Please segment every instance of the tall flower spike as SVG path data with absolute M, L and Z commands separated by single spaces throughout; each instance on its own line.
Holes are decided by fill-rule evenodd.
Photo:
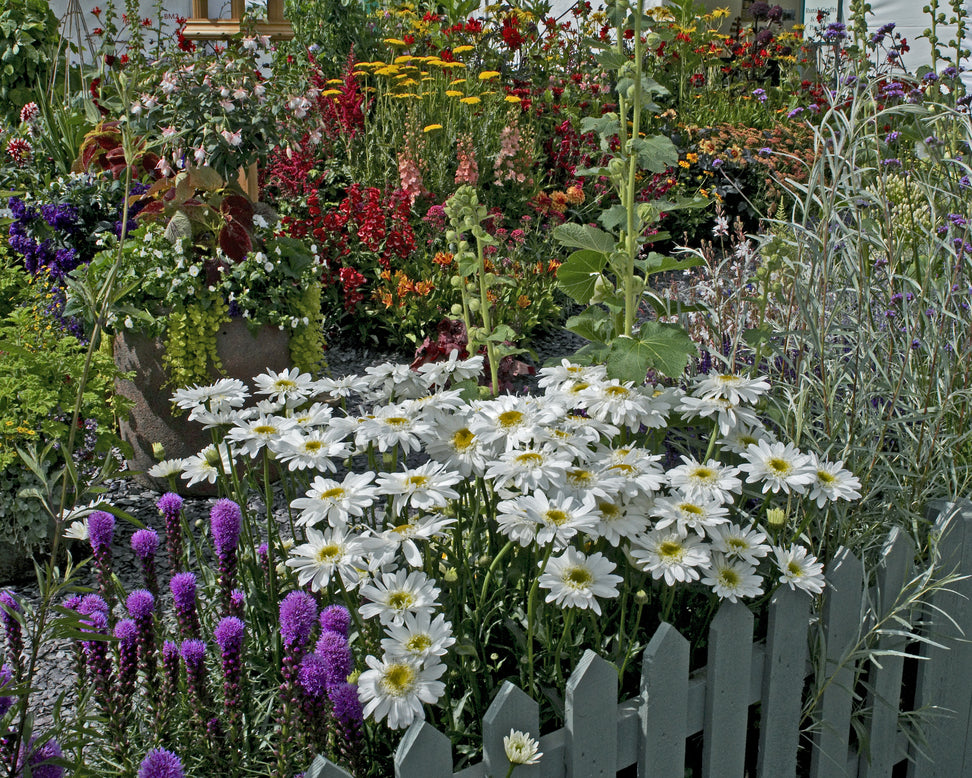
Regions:
M 190 572 L 183 572 L 175 574 L 170 581 L 170 589 L 173 595 L 174 607 L 180 630 L 180 634 L 184 639 L 200 636 L 200 627 L 197 610 L 196 597 L 197 582 L 195 574 Z
M 145 690 L 152 705 L 157 700 L 156 677 L 156 651 L 154 615 L 155 609 L 155 598 L 148 590 L 140 589 L 134 591 L 128 596 L 126 604 L 130 615 L 134 621 L 137 629 L 137 652 L 140 666 L 144 675 Z
M 194 710 L 194 718 L 204 726 L 208 721 L 207 713 L 209 704 L 209 699 L 206 682 L 205 658 L 206 648 L 206 643 L 197 639 L 189 639 L 183 641 L 180 648 L 180 653 L 185 664 L 187 675 L 187 680 Z
M 110 606 L 115 602 L 111 586 L 111 546 L 115 524 L 114 516 L 104 511 L 94 511 L 87 517 L 87 524 L 90 543 L 95 561 L 99 590 Z
M 157 748 L 148 752 L 140 766 L 138 778 L 185 778 L 180 758 L 174 753 L 162 748 Z
M 141 563 L 146 588 L 157 598 L 159 593 L 155 564 L 155 558 L 159 543 L 158 535 L 154 529 L 141 529 L 132 534 L 131 546 Z
M 242 524 L 242 516 L 239 506 L 231 500 L 223 498 L 217 501 L 211 509 L 210 516 L 212 537 L 219 563 L 219 581 L 222 607 L 224 614 L 228 614 L 231 606 L 231 596 L 237 568 L 237 550 Z
M 183 567 L 184 550 L 182 537 L 181 516 L 183 501 L 177 494 L 170 492 L 161 496 L 156 504 L 164 519 L 167 547 L 171 568 L 176 571 L 181 571 Z

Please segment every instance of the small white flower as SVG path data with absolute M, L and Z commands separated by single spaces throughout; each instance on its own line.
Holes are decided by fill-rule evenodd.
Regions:
M 773 548 L 780 574 L 779 583 L 789 585 L 790 589 L 798 588 L 813 594 L 821 593 L 825 585 L 822 563 L 818 562 L 814 556 L 810 555 L 805 547 L 793 545 L 787 549 L 781 548 Z
M 663 529 L 674 524 L 681 534 L 686 534 L 690 529 L 696 532 L 700 537 L 705 535 L 706 530 L 729 521 L 727 508 L 717 501 L 702 499 L 692 500 L 677 494 L 669 498 L 662 497 L 656 500 L 651 513 L 658 519 L 655 525 L 655 529 Z
M 673 586 L 678 582 L 689 582 L 698 580 L 700 576 L 699 568 L 708 565 L 710 555 L 709 550 L 696 535 L 684 537 L 677 531 L 671 530 L 656 530 L 646 535 L 636 538 L 632 545 L 630 553 L 635 565 L 640 569 L 651 574 L 654 579 L 664 578 L 667 585 Z
M 568 546 L 560 556 L 550 558 L 544 571 L 539 577 L 539 586 L 549 591 L 545 601 L 563 607 L 573 607 L 593 610 L 597 615 L 601 615 L 601 609 L 597 597 L 612 599 L 618 596 L 617 585 L 623 581 L 623 577 L 613 574 L 616 565 L 598 552 L 588 556 Z
M 772 550 L 766 542 L 766 535 L 754 525 L 744 528 L 734 524 L 723 524 L 707 529 L 709 534 L 713 549 L 729 557 L 735 557 L 754 565 Z
M 731 493 L 741 491 L 742 481 L 735 476 L 739 472 L 739 468 L 724 466 L 712 458 L 703 464 L 690 457 L 681 456 L 683 464 L 669 470 L 666 474 L 671 487 L 681 492 L 687 499 L 710 500 L 722 503 L 731 502 Z
M 279 402 L 286 403 L 289 408 L 298 405 L 309 397 L 312 391 L 313 379 L 309 373 L 302 373 L 297 367 L 279 372 L 270 370 L 255 377 L 254 381 L 257 387 L 257 393 L 269 396 Z
M 360 474 L 349 472 L 341 483 L 321 477 L 316 477 L 305 496 L 292 501 L 291 506 L 301 512 L 297 523 L 305 525 L 313 525 L 325 520 L 334 527 L 363 516 L 365 511 L 373 505 L 379 493 L 373 483 L 375 472 L 368 471 Z
M 702 584 L 710 586 L 720 599 L 727 599 L 731 602 L 736 602 L 738 598 L 749 597 L 757 597 L 763 593 L 762 580 L 755 572 L 755 567 L 740 559 L 729 558 L 717 552 L 711 555 L 710 564 L 705 576 L 701 580 Z
M 349 533 L 346 527 L 329 528 L 323 533 L 308 527 L 306 533 L 307 543 L 295 547 L 286 563 L 287 567 L 294 569 L 298 576 L 298 581 L 301 586 L 310 585 L 311 589 L 316 592 L 326 588 L 336 574 L 341 576 L 342 582 L 346 588 L 352 588 L 357 585 L 359 578 L 358 569 L 365 566 L 361 556 L 364 550 L 361 539 Z
M 85 541 L 89 539 L 88 529 L 86 519 L 71 522 L 71 523 L 67 530 L 64 531 L 64 537 L 76 540 Z
M 383 573 L 380 578 L 362 586 L 360 593 L 368 602 L 359 607 L 359 611 L 362 617 L 367 619 L 377 616 L 383 625 L 402 625 L 407 613 L 417 614 L 426 611 L 431 611 L 437 604 L 436 599 L 440 591 L 423 572 L 400 570 L 394 573 Z
M 166 459 L 152 466 L 148 471 L 148 475 L 155 478 L 168 478 L 178 476 L 182 471 L 184 467 L 184 459 Z
M 820 460 L 815 454 L 810 453 L 811 467 L 816 471 L 816 478 L 810 485 L 809 500 L 815 500 L 818 508 L 822 508 L 828 501 L 849 500 L 861 499 L 860 489 L 861 485 L 859 479 L 843 467 L 843 460 L 834 463 Z
M 759 397 L 770 389 L 770 385 L 765 377 L 751 378 L 728 374 L 712 374 L 701 377 L 694 388 L 694 393 L 697 397 L 708 398 L 722 398 L 733 404 L 746 403 L 755 403 Z
M 378 488 L 382 494 L 393 496 L 392 511 L 400 516 L 406 504 L 412 508 L 426 511 L 447 506 L 449 501 L 459 499 L 459 494 L 452 488 L 463 479 L 459 473 L 446 470 L 444 465 L 434 462 L 428 462 L 417 467 L 394 473 L 381 473 L 378 478 Z
M 439 613 L 433 621 L 429 613 L 424 612 L 417 615 L 407 614 L 401 626 L 388 626 L 385 630 L 387 637 L 381 640 L 381 646 L 387 658 L 402 657 L 420 661 L 445 655 L 448 648 L 456 642 L 453 636 L 451 623 L 445 620 L 445 616 Z
M 762 440 L 757 443 L 749 446 L 744 456 L 748 461 L 740 465 L 740 470 L 750 473 L 746 483 L 763 483 L 762 492 L 795 492 L 801 495 L 817 478 L 817 473 L 808 455 L 802 453 L 791 443 L 784 444 L 780 442 L 770 443 Z
M 537 764 L 543 755 L 539 750 L 539 742 L 525 732 L 511 729 L 509 735 L 503 737 L 504 750 L 507 758 L 511 765 L 530 765 Z

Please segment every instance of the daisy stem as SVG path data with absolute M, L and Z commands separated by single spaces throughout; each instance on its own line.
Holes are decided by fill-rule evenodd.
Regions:
M 517 765 L 511 762 L 509 765 L 505 778 L 510 778 L 512 775 Z
M 346 606 L 354 621 L 360 636 L 364 637 L 364 626 L 357 609 L 357 602 L 353 601 L 346 587 L 339 572 L 335 577 L 338 583 Z
M 571 628 L 574 615 L 574 609 L 569 608 L 566 613 L 562 632 L 557 644 L 554 655 L 555 668 L 558 690 L 563 682 L 563 677 L 561 665 L 561 656 L 564 643 L 568 633 Z
M 717 437 L 718 423 L 713 426 L 705 456 L 702 461 L 707 462 L 713 455 Z
M 674 603 L 675 595 L 675 586 L 665 586 L 662 598 L 662 608 L 660 617 L 660 621 L 667 623 L 669 618 L 672 607 Z
M 534 578 L 528 595 L 527 614 L 528 627 L 526 639 L 527 645 L 527 668 L 532 692 L 536 693 L 536 682 L 534 671 L 533 631 L 534 629 L 536 596 L 540 578 L 545 570 L 553 549 L 553 544 L 548 544 L 544 556 L 539 566 L 539 571 Z
M 477 603 L 477 610 L 481 609 L 486 597 L 488 585 L 495 570 L 504 557 L 514 547 L 514 541 L 511 540 L 506 543 L 493 560 L 485 575 L 482 586 L 480 596 Z
M 631 653 L 630 648 L 633 643 L 641 617 L 644 606 L 643 600 L 638 603 L 636 614 L 631 631 L 630 638 L 625 631 L 621 634 L 624 641 L 624 650 L 622 660 L 618 671 L 619 681 L 623 680 L 624 673 L 628 662 L 631 657 Z M 624 622 L 622 619 L 621 623 L 623 628 Z
M 272 509 L 272 488 L 270 482 L 270 461 L 268 452 L 264 449 L 264 497 L 266 512 L 267 534 L 268 574 L 270 595 L 272 608 L 276 609 L 279 605 L 276 570 L 276 564 L 274 558 L 274 550 L 279 539 Z M 281 653 L 281 638 L 279 630 L 275 630 L 273 647 L 275 666 L 279 666 Z

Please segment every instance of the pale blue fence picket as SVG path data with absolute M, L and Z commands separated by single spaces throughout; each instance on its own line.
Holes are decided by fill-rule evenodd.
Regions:
M 538 766 L 518 768 L 516 775 L 538 778 L 589 778 L 615 775 L 617 770 L 637 763 L 639 778 L 669 778 L 684 773 L 686 738 L 703 731 L 703 771 L 706 776 L 743 776 L 745 765 L 748 708 L 760 701 L 758 778 L 793 778 L 796 773 L 803 686 L 807 671 L 810 595 L 782 587 L 771 597 L 765 646 L 752 643 L 753 616 L 744 604 L 723 604 L 710 627 L 708 666 L 689 674 L 689 643 L 670 625 L 662 623 L 643 652 L 640 697 L 619 704 L 617 668 L 588 650 L 566 684 L 565 727 L 540 736 L 541 761 Z M 912 573 L 913 549 L 902 533 L 892 533 L 884 550 L 870 612 L 864 604 L 863 564 L 842 548 L 829 568 L 819 628 L 826 658 L 822 677 L 827 679 L 814 713 L 818 724 L 809 768 L 812 778 L 888 776 L 903 754 L 897 703 L 901 693 L 903 658 L 890 654 L 867 667 L 862 667 L 853 652 L 868 621 L 887 611 Z M 942 714 L 930 722 L 924 751 L 912 748 L 909 778 L 955 778 L 972 774 L 972 751 L 969 747 L 972 706 L 972 643 L 942 612 L 968 628 L 972 625 L 972 577 L 937 592 L 923 613 L 922 634 L 945 645 L 923 645 L 915 706 L 929 705 Z M 538 736 L 539 705 L 511 683 L 505 683 L 484 717 L 484 760 L 453 774 L 451 742 L 425 722 L 416 722 L 406 732 L 395 755 L 395 778 L 486 778 L 505 775 L 507 765 L 502 739 L 513 728 Z M 944 572 L 972 572 L 972 503 L 933 505 L 943 537 Z M 855 681 L 866 669 L 873 715 L 865 723 L 870 751 L 857 756 L 849 747 Z M 318 756 L 305 778 L 349 778 L 345 771 Z M 908 636 L 887 634 L 879 642 L 878 651 L 899 652 L 908 645 Z
M 922 655 L 927 660 L 919 663 L 916 706 L 933 705 L 940 715 L 928 722 L 925 733 L 927 743 L 912 750 L 909 778 L 950 778 L 972 774 L 972 753 L 969 740 L 972 721 L 972 624 L 972 578 L 965 578 L 934 594 L 924 614 L 923 634 L 940 645 L 923 645 Z M 966 501 L 960 504 L 936 502 L 929 505 L 929 518 L 936 519 L 936 528 L 942 535 L 942 572 L 972 574 L 972 504 Z
M 762 682 L 758 774 L 760 778 L 795 778 L 797 765 L 804 682 L 808 652 L 807 637 L 810 603 L 810 597 L 803 591 L 782 587 L 770 597 L 766 648 Z
M 870 666 L 868 704 L 872 712 L 868 732 L 866 752 L 860 755 L 859 778 L 890 775 L 894 765 L 900 758 L 897 747 L 899 709 L 904 661 L 903 653 L 908 645 L 904 634 L 885 634 L 878 641 L 877 650 L 883 654 Z M 890 614 L 903 587 L 910 578 L 913 570 L 914 543 L 895 527 L 890 535 L 883 551 L 875 594 L 874 610 L 877 615 Z M 901 624 L 892 621 L 888 626 L 900 630 Z
M 750 692 L 750 676 L 752 653 L 753 614 L 742 602 L 731 603 L 725 602 L 719 609 L 710 627 L 706 674 L 705 726 L 703 752 L 703 775 L 707 778 L 720 778 L 724 776 L 742 776 L 745 770 L 746 738 Z
M 649 778 L 684 775 L 688 700 L 689 662 L 690 643 L 671 625 L 663 622 L 656 631 L 644 652 L 640 693 L 642 697 L 640 729 L 642 745 L 638 765 L 639 777 Z
M 827 587 L 824 594 L 823 623 L 823 635 L 826 663 L 822 677 L 826 679 L 826 685 L 822 692 L 818 709 L 818 728 L 811 757 L 811 778 L 835 778 L 848 775 L 849 743 L 855 676 L 855 665 L 848 660 L 848 653 L 859 640 L 862 626 L 863 567 L 860 561 L 845 548 L 836 553 L 832 568 L 826 575 Z
M 566 727 L 569 743 L 566 756 L 566 778 L 596 778 L 600 776 L 615 776 L 618 768 L 617 759 L 617 733 L 618 682 L 617 669 L 594 652 L 587 650 L 567 683 L 566 692 Z

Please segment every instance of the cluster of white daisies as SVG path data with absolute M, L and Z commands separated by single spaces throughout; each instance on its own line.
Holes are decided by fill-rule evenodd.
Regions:
M 458 360 L 454 352 L 450 361 L 420 366 L 386 364 L 346 378 L 317 380 L 296 371 L 263 374 L 255 380 L 260 401 L 248 408 L 246 386 L 232 379 L 178 391 L 174 398 L 193 420 L 224 431 L 223 443 L 187 460 L 162 462 L 151 474 L 163 477 L 178 473 L 190 483 L 215 479 L 238 459 L 262 456 L 265 449 L 310 487 L 292 504 L 305 537 L 296 539 L 286 563 L 312 591 L 354 590 L 360 598 L 359 617 L 379 620 L 385 632 L 381 658 L 369 655 L 358 685 L 367 714 L 397 729 L 424 715 L 422 705 L 443 695 L 443 658 L 455 641 L 434 580 L 441 554 L 436 544 L 480 544 L 456 522 L 482 488 L 496 507 L 490 531 L 500 533 L 510 549 L 533 547 L 539 559 L 538 582 L 548 604 L 600 613 L 602 601 L 618 597 L 620 585 L 632 568 L 672 586 L 697 582 L 729 601 L 762 595 L 768 579 L 817 594 L 824 586 L 822 566 L 803 545 L 771 543 L 774 534 L 734 502 L 743 492 L 823 507 L 830 501 L 859 499 L 859 481 L 838 462 L 827 462 L 772 437 L 753 408 L 769 387 L 768 381 L 724 374 L 700 377 L 689 392 L 609 380 L 603 367 L 563 364 L 540 371 L 541 394 L 468 401 L 456 386 L 481 374 L 482 358 Z M 637 441 L 653 440 L 659 448 L 669 425 L 678 420 L 712 432 L 707 451 L 697 458 L 688 453 L 666 471 L 661 456 Z M 338 472 L 348 457 L 366 456 L 372 465 L 383 456 L 396 463 L 390 471 Z M 350 414 L 333 410 L 353 396 L 367 412 Z

